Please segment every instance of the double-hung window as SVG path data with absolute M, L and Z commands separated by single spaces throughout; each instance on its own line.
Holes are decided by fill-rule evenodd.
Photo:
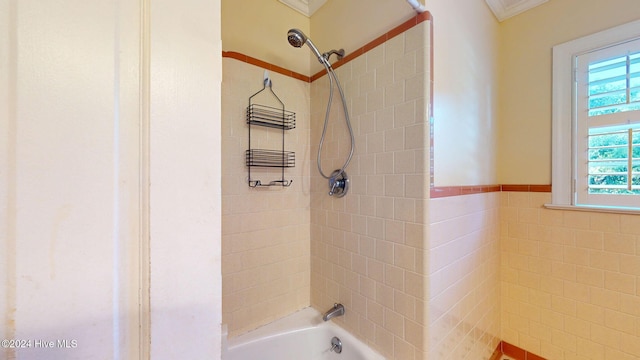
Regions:
M 597 208 L 607 210 L 640 210 L 640 22 L 634 22 L 554 47 L 553 104 L 553 205 Z

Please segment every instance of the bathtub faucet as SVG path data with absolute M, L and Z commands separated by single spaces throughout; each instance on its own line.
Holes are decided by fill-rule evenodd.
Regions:
M 345 309 L 343 305 L 335 302 L 334 306 L 323 315 L 323 320 L 326 321 L 330 320 L 331 318 L 344 315 L 345 311 Z

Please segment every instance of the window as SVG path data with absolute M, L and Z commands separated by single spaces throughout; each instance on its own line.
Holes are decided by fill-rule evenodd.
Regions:
M 640 210 L 640 20 L 554 47 L 553 106 L 553 205 L 562 206 L 597 207 L 601 209 Z
M 601 49 L 576 56 L 575 72 L 576 76 L 576 109 L 575 114 L 576 170 L 575 181 L 576 205 L 622 206 L 629 207 L 640 204 L 640 194 L 640 39 Z

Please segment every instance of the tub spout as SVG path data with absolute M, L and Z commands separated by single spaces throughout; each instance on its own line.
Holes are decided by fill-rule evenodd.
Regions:
M 331 318 L 344 315 L 345 311 L 344 305 L 337 303 L 334 306 L 323 315 L 323 320 L 326 321 L 330 320 Z

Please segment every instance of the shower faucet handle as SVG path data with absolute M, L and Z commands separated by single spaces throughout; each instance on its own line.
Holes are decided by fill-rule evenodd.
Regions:
M 329 196 L 333 196 L 334 195 L 334 191 L 335 189 L 338 185 L 338 181 L 331 181 L 330 179 L 330 190 L 328 194 Z
M 329 178 L 329 184 L 330 190 L 328 194 L 331 196 L 335 196 L 339 198 L 345 196 L 349 188 L 349 180 L 345 171 L 338 169 L 333 172 Z

